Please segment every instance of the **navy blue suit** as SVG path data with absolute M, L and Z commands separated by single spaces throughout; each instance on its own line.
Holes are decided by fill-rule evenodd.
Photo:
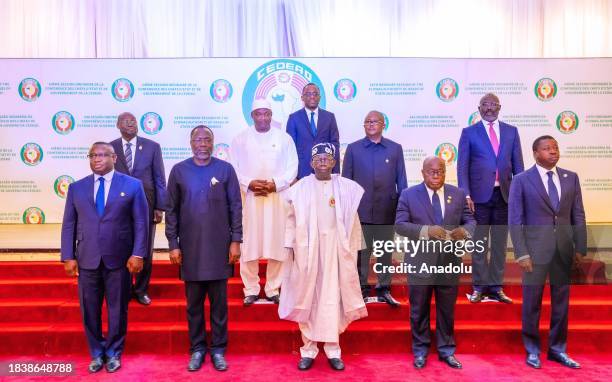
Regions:
M 447 357 L 454 354 L 456 346 L 454 339 L 454 311 L 458 290 L 457 283 L 459 274 L 436 274 L 420 272 L 422 266 L 444 266 L 450 264 L 461 265 L 461 258 L 452 253 L 441 253 L 419 252 L 414 254 L 406 253 L 405 262 L 415 267 L 415 274 L 409 274 L 409 298 L 411 311 L 410 316 L 412 336 L 412 348 L 415 356 L 426 356 L 430 345 L 430 305 L 432 294 L 435 293 L 436 309 L 436 342 L 439 355 L 443 357 Z M 419 240 L 421 229 L 425 226 L 435 225 L 435 221 L 432 203 L 424 183 L 403 190 L 398 205 L 395 226 L 396 233 L 413 241 Z M 440 201 L 445 204 L 442 227 L 447 230 L 452 230 L 458 227 L 462 227 L 472 236 L 476 223 L 467 206 L 464 192 L 456 187 L 446 184 L 444 186 L 445 200 Z
M 339 132 L 334 114 L 319 107 L 318 112 L 317 133 L 314 137 L 310 126 L 309 111 L 303 108 L 289 115 L 286 127 L 286 131 L 293 139 L 296 146 L 299 162 L 297 180 L 314 173 L 314 171 L 311 166 L 311 152 L 312 148 L 315 144 L 327 142 L 333 144 L 336 148 L 336 164 L 332 172 L 335 173 L 340 173 L 340 166 L 339 155 L 340 151 Z
M 478 224 L 475 236 L 480 240 L 490 237 L 491 249 L 490 261 L 487 262 L 487 250 L 473 253 L 473 277 L 474 289 L 483 293 L 500 291 L 503 281 L 507 245 L 508 193 L 513 176 L 521 173 L 524 169 L 520 139 L 517 128 L 499 121 L 499 150 L 496 156 L 484 125 L 481 121 L 473 125 L 463 129 L 459 142 L 457 171 L 458 185 L 472 200 L 475 204 L 475 211 L 474 216 Z M 499 175 L 499 187 L 495 187 L 496 171 Z
M 130 276 L 126 266 L 129 256 L 147 258 L 148 208 L 141 181 L 115 171 L 102 217 L 98 215 L 94 201 L 94 176 L 90 175 L 70 185 L 66 201 L 62 226 L 61 243 L 61 261 L 77 260 L 79 273 L 78 279 L 80 304 L 91 357 L 120 356 L 123 349 L 127 327 L 127 310 L 130 288 Z M 105 339 L 102 334 L 101 317 L 101 308 L 104 297 L 106 297 L 108 312 L 108 334 Z
M 523 272 L 522 336 L 527 353 L 540 354 L 539 325 L 543 290 L 547 275 L 550 279 L 551 297 L 551 319 L 549 341 L 549 352 L 566 353 L 569 298 L 569 288 L 571 265 L 576 252 L 586 255 L 587 248 L 586 222 L 579 180 L 576 173 L 556 167 L 560 185 L 560 202 L 558 209 L 554 209 L 536 166 L 534 166 L 523 173 L 516 176 L 512 183 L 509 202 L 509 216 L 510 232 L 514 247 L 515 257 L 519 259 L 529 256 L 533 264 L 533 272 Z
M 399 194 L 407 187 L 406 171 L 402 146 L 394 141 L 383 137 L 380 143 L 375 143 L 366 137 L 348 145 L 343 161 L 342 176 L 356 182 L 364 188 L 365 192 L 361 200 L 358 210 L 360 220 L 366 241 L 367 249 L 360 251 L 358 259 L 358 267 L 362 292 L 366 297 L 369 292 L 368 278 L 370 266 L 369 265 L 373 240 L 393 240 L 394 232 L 393 227 Z M 379 294 L 389 289 L 391 280 L 390 273 L 378 273 L 378 283 L 376 287 Z M 381 257 L 376 260 L 384 265 L 391 265 L 392 252 L 387 252 Z
M 147 293 L 151 277 L 152 269 L 152 256 L 155 234 L 156 225 L 153 220 L 153 216 L 154 210 L 166 210 L 166 180 L 161 148 L 157 142 L 141 137 L 136 137 L 136 146 L 132 148 L 132 152 L 136 152 L 131 173 L 127 166 L 122 139 L 120 138 L 111 142 L 117 156 L 117 161 L 115 165 L 115 170 L 141 180 L 147 200 L 149 209 L 149 234 L 147 244 L 147 252 L 149 255 L 143 265 L 143 270 L 136 275 L 133 290 L 135 294 L 141 296 Z

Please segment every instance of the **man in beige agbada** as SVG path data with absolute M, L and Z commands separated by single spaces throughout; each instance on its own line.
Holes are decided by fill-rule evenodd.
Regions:
M 304 344 L 300 349 L 301 357 L 297 369 L 306 370 L 311 367 L 318 352 L 317 342 L 324 342 L 324 351 L 333 370 L 344 370 L 339 343 L 339 336 L 351 321 L 367 316 L 367 311 L 362 297 L 357 269 L 357 251 L 363 248 L 361 227 L 357 211 L 364 190 L 356 182 L 331 173 L 335 163 L 335 147 L 329 143 L 319 143 L 313 147 L 311 165 L 316 173 L 300 180 L 284 194 L 289 206 L 286 226 L 285 245 L 289 254 L 284 265 L 285 269 L 281 292 L 279 311 L 280 318 L 298 322 Z
M 243 241 L 241 251 L 240 272 L 244 286 L 244 305 L 250 305 L 257 301 L 260 292 L 259 277 L 259 258 L 267 259 L 266 282 L 264 289 L 267 300 L 279 303 L 279 290 L 282 279 L 281 268 L 286 256 L 283 239 L 286 217 L 285 203 L 281 195 L 297 177 L 298 159 L 294 142 L 286 132 L 277 128 L 271 128 L 272 112 L 270 103 L 264 99 L 256 99 L 253 103 L 251 115 L 255 126 L 246 128 L 234 138 L 230 150 L 230 160 L 237 174 L 243 197 Z

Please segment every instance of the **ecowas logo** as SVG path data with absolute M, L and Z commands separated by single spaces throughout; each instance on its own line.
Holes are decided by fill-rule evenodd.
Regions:
M 357 93 L 357 89 L 355 83 L 351 79 L 345 78 L 337 81 L 334 87 L 334 94 L 337 100 L 341 102 L 350 102 L 355 98 Z
M 341 169 L 343 165 L 343 161 L 348 147 L 348 144 L 346 143 L 341 143 L 340 146 L 340 151 L 339 155 L 340 163 L 340 167 Z
M 24 78 L 20 83 L 18 87 L 18 91 L 21 98 L 26 101 L 31 102 L 36 101 L 40 96 L 42 92 L 40 83 L 34 78 Z
M 229 161 L 230 159 L 230 146 L 224 143 L 220 143 L 215 145 L 213 152 L 213 156 L 217 158 L 225 161 Z
M 62 175 L 57 178 L 56 179 L 54 183 L 54 190 L 57 196 L 63 199 L 65 199 L 67 195 L 69 185 L 75 181 L 71 176 L 66 175 Z
M 557 86 L 554 80 L 547 78 L 542 78 L 535 83 L 534 92 L 537 98 L 541 101 L 550 101 L 556 96 L 557 92 Z
M 154 135 L 160 132 L 162 128 L 163 124 L 162 119 L 160 115 L 154 112 L 147 112 L 141 117 L 140 122 L 141 128 L 145 133 L 150 135 Z
M 257 68 L 248 79 L 243 92 L 242 103 L 243 116 L 248 124 L 252 126 L 251 109 L 254 99 L 265 99 L 271 103 L 273 115 L 272 126 L 277 127 L 283 126 L 290 114 L 302 108 L 301 95 L 303 87 L 308 83 L 314 83 L 319 87 L 321 94 L 320 107 L 325 108 L 326 100 L 323 86 L 318 76 L 307 66 L 297 61 L 288 59 L 277 59 L 265 63 Z
M 482 120 L 480 113 L 477 111 L 476 111 L 469 116 L 468 121 L 468 126 L 474 125 Z
M 55 114 L 52 118 L 52 125 L 55 132 L 61 135 L 66 135 L 74 130 L 75 124 L 74 117 L 69 112 L 65 111 L 60 111 Z
M 233 90 L 232 86 L 230 82 L 224 79 L 217 79 L 211 84 L 210 91 L 210 95 L 213 100 L 219 103 L 223 103 L 228 102 L 231 98 L 233 94 Z
M 24 224 L 45 224 L 45 217 L 44 213 L 41 208 L 35 207 L 28 207 L 24 212 L 22 216 L 22 220 Z
M 111 92 L 116 101 L 123 102 L 127 102 L 133 97 L 134 93 L 134 87 L 131 81 L 125 78 L 119 78 L 113 82 L 111 88 Z
M 386 113 L 381 112 L 381 113 L 383 117 L 385 126 L 384 131 L 387 131 L 389 129 L 390 125 L 389 126 L 390 122 L 388 116 L 387 117 Z
M 457 157 L 457 148 L 451 143 L 442 143 L 438 145 L 435 151 L 435 155 L 445 161 L 447 165 L 451 165 L 456 161 Z
M 21 148 L 20 153 L 21 160 L 28 166 L 36 166 L 42 161 L 43 157 L 43 151 L 40 145 L 31 142 L 27 143 Z
M 557 117 L 556 122 L 556 126 L 559 131 L 564 134 L 569 134 L 573 133 L 578 129 L 579 122 L 578 116 L 574 112 L 570 111 L 562 111 Z
M 439 99 L 445 102 L 451 102 L 457 98 L 459 92 L 459 88 L 457 82 L 451 78 L 444 78 L 437 83 L 436 89 L 436 93 Z

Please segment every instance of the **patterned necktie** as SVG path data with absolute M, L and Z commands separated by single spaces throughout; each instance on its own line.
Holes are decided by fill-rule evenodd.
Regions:
M 311 112 L 310 121 L 310 127 L 313 134 L 313 136 L 317 137 L 316 136 L 317 134 L 317 130 L 316 125 L 314 119 L 315 112 Z
M 96 194 L 96 198 L 95 202 L 97 213 L 101 218 L 104 213 L 105 204 L 104 200 L 105 194 L 104 182 L 104 178 L 100 176 L 99 181 L 99 187 Z
M 435 224 L 441 226 L 443 223 L 443 216 L 439 196 L 435 190 L 432 196 L 432 204 L 434 215 L 434 220 Z
M 548 178 L 548 190 L 549 198 L 553 207 L 554 210 L 557 211 L 560 203 L 559 197 L 558 190 L 553 181 L 553 171 L 549 171 L 547 172 Z
M 499 143 L 497 135 L 493 127 L 493 122 L 488 122 L 489 127 L 489 131 L 490 141 L 494 152 L 496 157 L 498 156 L 499 147 Z M 496 172 L 496 181 L 499 181 L 499 174 L 497 169 Z
M 133 157 L 131 147 L 131 143 L 126 143 L 125 146 L 125 154 L 126 162 L 128 169 L 128 170 L 131 174 L 132 171 L 133 163 Z

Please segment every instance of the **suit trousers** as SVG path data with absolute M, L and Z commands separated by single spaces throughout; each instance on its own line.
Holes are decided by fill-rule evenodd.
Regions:
M 358 256 L 358 270 L 362 294 L 367 297 L 371 287 L 368 281 L 368 277 L 372 268 L 370 265 L 370 261 L 373 250 L 373 240 L 386 241 L 394 239 L 394 228 L 393 224 L 388 225 L 362 224 L 362 228 L 367 248 L 359 251 Z M 377 273 L 377 283 L 375 288 L 379 294 L 390 289 L 391 281 L 391 274 L 386 272 L 381 273 Z M 376 258 L 376 262 L 386 266 L 391 265 L 393 252 L 385 252 L 382 256 Z
M 147 246 L 147 252 L 148 256 L 143 259 L 143 267 L 142 271 L 136 274 L 134 278 L 134 283 L 132 288 L 135 295 L 140 296 L 147 294 L 150 282 L 152 271 L 153 254 L 156 225 L 154 222 L 151 222 L 149 226 L 149 234 Z
M 190 353 L 197 352 L 206 352 L 210 351 L 211 354 L 224 354 L 227 346 L 228 338 L 228 312 L 227 289 L 227 279 L 220 280 L 200 281 L 185 281 L 185 290 L 187 306 L 187 314 L 188 328 L 190 343 Z M 204 303 L 207 295 L 210 303 L 210 318 L 212 339 L 210 343 L 210 348 L 207 344 L 207 338 L 204 311 Z

